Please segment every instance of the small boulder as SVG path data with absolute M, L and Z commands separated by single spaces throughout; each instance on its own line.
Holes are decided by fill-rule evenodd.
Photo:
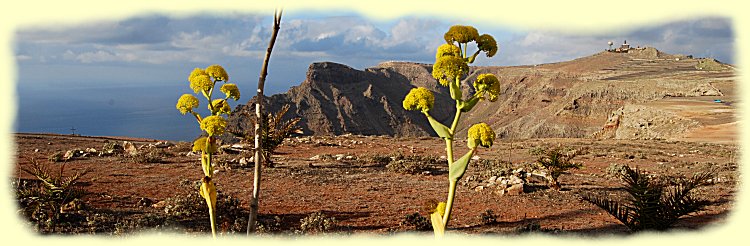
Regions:
M 124 141 L 123 144 L 124 153 L 132 156 L 137 154 L 138 152 L 138 150 L 133 143 L 128 141 Z
M 158 142 L 152 145 L 155 147 L 158 148 L 167 148 L 173 146 L 174 146 L 174 144 L 168 141 L 160 141 L 162 142 Z
M 521 183 L 517 184 L 515 184 L 505 189 L 505 195 L 519 195 L 524 193 L 525 188 L 525 184 Z

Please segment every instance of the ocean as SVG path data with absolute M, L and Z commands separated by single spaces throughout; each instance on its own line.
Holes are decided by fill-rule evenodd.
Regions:
M 111 86 L 68 88 L 35 88 L 19 86 L 17 90 L 17 113 L 14 125 L 16 132 L 36 132 L 41 133 L 78 134 L 90 136 L 123 136 L 178 141 L 191 141 L 201 133 L 197 123 L 191 115 L 182 115 L 175 107 L 178 97 L 185 93 L 193 93 L 190 89 L 181 84 L 172 85 L 136 86 Z M 250 97 L 246 89 L 239 102 L 229 101 L 233 108 L 239 103 L 246 103 Z M 197 111 L 202 115 L 208 115 L 205 98 Z

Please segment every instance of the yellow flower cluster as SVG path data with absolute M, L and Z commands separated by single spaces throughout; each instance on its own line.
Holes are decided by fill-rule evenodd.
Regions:
M 200 93 L 202 90 L 207 92 L 213 88 L 214 82 L 210 80 L 209 75 L 204 70 L 199 68 L 195 68 L 191 73 L 189 77 L 190 87 L 196 93 Z
M 439 81 L 442 86 L 448 86 L 451 81 L 461 77 L 469 72 L 469 66 L 463 58 L 454 56 L 443 56 L 438 59 L 433 66 L 432 76 Z
M 176 107 L 183 115 L 187 113 L 188 112 L 192 112 L 192 109 L 196 108 L 200 105 L 198 100 L 195 96 L 188 94 L 183 94 L 178 100 Z
M 224 68 L 222 66 L 214 64 L 215 65 L 211 65 L 206 68 L 206 73 L 211 77 L 218 81 L 228 81 L 229 79 L 228 75 Z
M 449 31 L 444 34 L 444 38 L 447 43 L 451 43 L 455 42 L 462 43 L 467 43 L 476 40 L 479 36 L 477 29 L 473 27 L 469 26 L 457 25 L 453 25 L 455 26 L 450 27 Z
M 493 130 L 485 123 L 480 123 L 472 126 L 468 131 L 468 142 L 467 144 L 469 148 L 474 149 L 478 145 L 489 148 L 491 147 L 495 138 L 495 134 Z
M 213 136 L 220 135 L 224 133 L 227 126 L 227 122 L 223 117 L 214 115 L 213 116 L 209 116 L 203 119 L 200 124 L 201 129 L 207 132 L 209 136 Z
M 209 142 L 207 137 L 202 137 L 194 141 L 192 151 L 195 152 L 202 152 L 215 153 L 218 147 L 214 144 Z M 208 149 L 207 147 L 208 144 Z
M 497 44 L 495 40 L 491 35 L 487 34 L 483 34 L 476 40 L 478 47 L 478 49 L 485 52 L 487 57 L 491 57 L 495 55 L 498 50 Z
M 240 97 L 240 92 L 236 84 L 231 83 L 227 83 L 223 85 L 222 85 L 220 89 L 220 91 L 226 94 L 227 96 L 227 98 L 233 98 L 235 101 L 239 99 Z
M 229 115 L 230 114 L 232 109 L 229 105 L 226 100 L 222 99 L 216 99 L 211 102 L 214 111 L 217 115 L 220 114 L 225 114 Z M 209 106 L 209 110 L 211 109 Z
M 487 99 L 492 102 L 496 101 L 500 92 L 500 85 L 499 81 L 495 75 L 491 74 L 480 74 L 477 78 L 473 85 L 476 92 L 478 94 L 486 93 L 489 98 Z
M 409 110 L 420 110 L 424 112 L 428 111 L 433 107 L 434 103 L 434 97 L 433 93 L 429 90 L 423 87 L 420 87 L 411 89 L 409 93 L 408 93 L 403 101 L 403 105 L 404 109 Z
M 452 56 L 459 57 L 461 56 L 461 52 L 460 48 L 455 45 L 451 44 L 444 44 L 440 46 L 439 46 L 436 53 L 436 59 L 439 59 L 444 56 Z

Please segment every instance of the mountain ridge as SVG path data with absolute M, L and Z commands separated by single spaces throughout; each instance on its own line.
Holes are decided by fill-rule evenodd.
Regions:
M 719 84 L 733 91 L 734 85 L 734 68 L 711 59 L 667 54 L 652 48 L 646 48 L 627 53 L 602 52 L 568 61 L 535 65 L 513 66 L 474 66 L 462 83 L 463 94 L 473 93 L 472 82 L 480 73 L 494 73 L 501 81 L 501 95 L 496 103 L 480 102 L 474 110 L 464 115 L 457 132 L 458 137 L 465 136 L 463 132 L 474 123 L 485 122 L 491 125 L 500 138 L 590 137 L 629 138 L 624 135 L 612 134 L 612 115 L 637 112 L 626 105 L 639 104 L 676 97 L 722 97 L 725 101 L 733 99 L 732 95 L 726 96 L 714 85 Z M 449 124 L 456 109 L 446 87 L 441 86 L 431 77 L 432 65 L 410 62 L 389 61 L 359 71 L 346 65 L 330 62 L 318 62 L 310 65 L 304 81 L 286 92 L 266 97 L 267 109 L 274 112 L 286 104 L 291 105 L 287 117 L 302 117 L 301 125 L 306 135 L 337 135 L 344 134 L 405 136 L 409 137 L 436 136 L 422 113 L 405 111 L 400 103 L 411 88 L 425 87 L 435 93 L 436 103 L 430 114 L 439 121 Z M 675 125 L 682 130 L 636 135 L 630 138 L 648 137 L 659 139 L 667 139 L 702 125 L 691 122 L 689 126 Z M 247 130 L 246 121 L 236 116 L 239 111 L 247 110 L 257 99 L 253 98 L 245 105 L 239 105 L 230 118 L 230 126 Z

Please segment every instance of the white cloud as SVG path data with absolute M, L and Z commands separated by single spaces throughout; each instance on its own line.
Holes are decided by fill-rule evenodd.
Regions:
M 28 55 L 16 55 L 15 57 L 17 61 L 28 61 L 33 59 L 33 57 Z
M 237 16 L 211 17 L 196 16 L 185 18 L 172 18 L 161 16 L 140 17 L 120 21 L 100 22 L 72 27 L 57 27 L 28 29 L 19 31 L 17 41 L 17 59 L 29 62 L 66 62 L 75 61 L 83 63 L 110 62 L 161 64 L 225 60 L 229 57 L 249 57 L 262 60 L 271 31 L 270 19 L 257 16 Z M 399 60 L 432 62 L 435 48 L 443 42 L 442 35 L 450 25 L 437 19 L 421 18 L 405 18 L 397 20 L 389 25 L 375 25 L 372 21 L 356 16 L 346 16 L 309 19 L 284 19 L 274 51 L 275 55 L 301 59 L 364 60 Z M 715 56 L 723 60 L 732 60 L 733 35 L 730 20 L 718 18 L 707 18 L 697 20 L 669 23 L 655 27 L 636 29 L 627 33 L 616 33 L 611 36 L 571 35 L 546 31 L 531 31 L 511 37 L 495 37 L 501 42 L 499 54 L 491 59 L 479 59 L 476 65 L 516 65 L 555 62 L 592 54 L 607 48 L 606 42 L 611 40 L 617 43 L 624 39 L 635 45 L 652 46 L 667 52 L 690 54 L 701 56 Z

